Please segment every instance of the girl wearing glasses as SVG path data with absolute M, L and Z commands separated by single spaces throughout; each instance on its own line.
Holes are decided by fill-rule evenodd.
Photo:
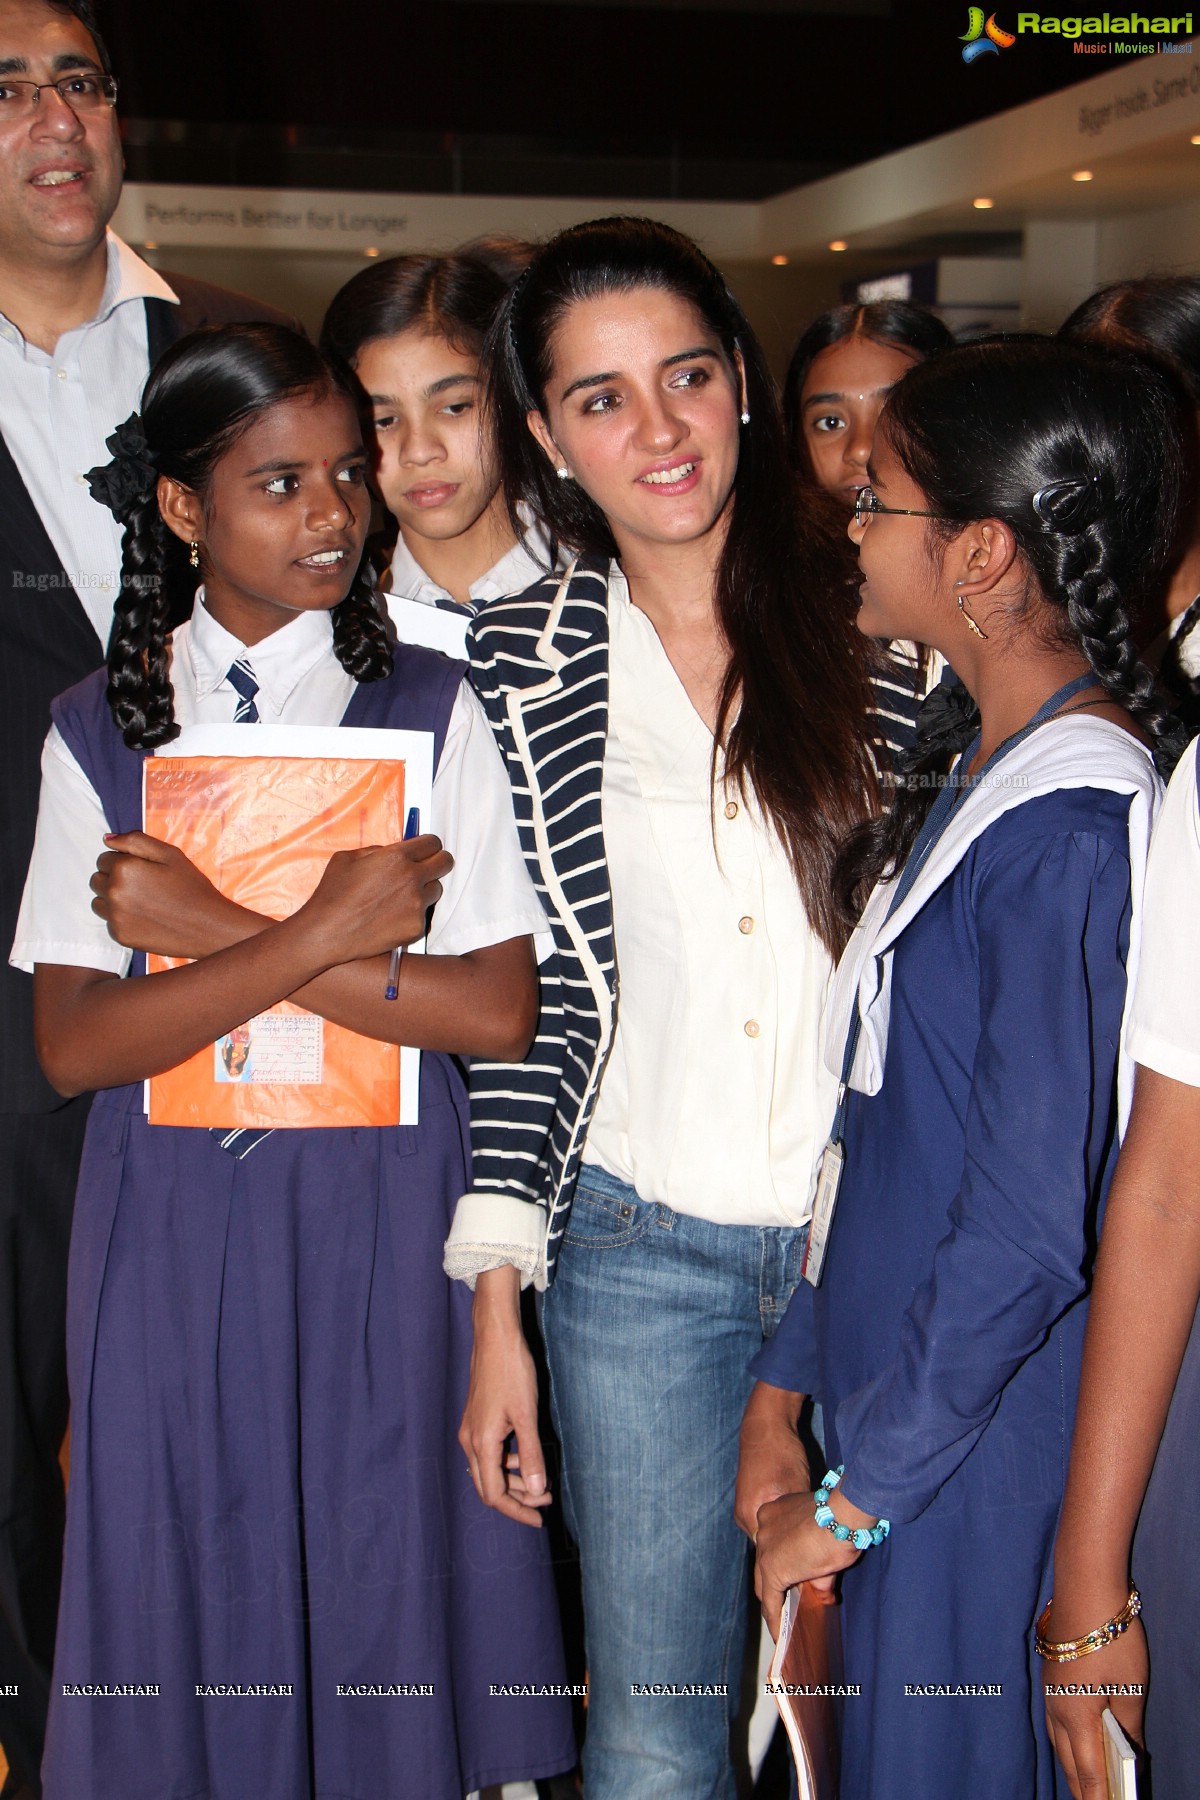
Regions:
M 952 657 L 971 699 L 905 780 L 891 814 L 852 838 L 838 866 L 846 896 L 871 895 L 838 972 L 827 1020 L 826 1065 L 847 1082 L 824 1172 L 843 1162 L 822 1270 L 812 1263 L 776 1339 L 758 1357 L 746 1434 L 789 1442 L 803 1394 L 823 1402 L 829 1475 L 759 1510 L 757 1578 L 768 1622 L 774 1626 L 788 1585 L 843 1577 L 846 1680 L 862 1689 L 845 1702 L 842 1787 L 859 1800 L 905 1800 L 919 1790 L 990 1800 L 1049 1800 L 1058 1790 L 1030 1624 L 1045 1607 L 1079 1372 L 1091 1255 L 1130 1095 L 1132 1069 L 1122 1051 L 1128 974 L 1137 963 L 1142 875 L 1160 785 L 1152 754 L 1172 733 L 1130 637 L 1130 616 L 1163 570 L 1179 515 L 1185 447 L 1180 406 L 1168 382 L 1146 368 L 1061 343 L 1016 341 L 958 349 L 909 373 L 887 399 L 869 466 L 872 488 L 851 528 L 862 570 L 860 629 L 877 636 L 909 636 Z
M 522 592 L 551 566 L 544 543 L 523 518 L 519 532 L 509 520 L 490 426 L 482 406 L 479 360 L 484 338 L 504 298 L 532 252 L 518 240 L 496 239 L 478 241 L 446 255 L 408 255 L 373 264 L 345 285 L 331 303 L 322 328 L 322 348 L 355 373 L 366 394 L 374 426 L 376 484 L 397 531 L 382 585 L 390 616 L 400 641 L 424 643 L 461 657 L 469 619 L 490 600 Z
M 832 1081 L 818 1066 L 817 1033 L 831 962 L 846 929 L 832 910 L 829 874 L 837 844 L 872 793 L 863 730 L 867 685 L 849 619 L 831 622 L 806 600 L 780 420 L 761 353 L 724 281 L 691 241 L 653 221 L 616 218 L 571 228 L 544 247 L 496 320 L 488 360 L 507 493 L 578 554 L 567 572 L 481 614 L 470 633 L 473 676 L 510 770 L 527 859 L 552 914 L 558 958 L 545 974 L 540 1035 L 525 1065 L 497 1070 L 474 1115 L 476 1175 L 498 1166 L 509 1198 L 467 1197 L 457 1212 L 446 1267 L 476 1284 L 476 1370 L 461 1435 L 483 1496 L 512 1517 L 535 1518 L 547 1495 L 529 1355 L 521 1338 L 517 1301 L 522 1280 L 546 1289 L 543 1316 L 568 1523 L 580 1547 L 590 1687 L 584 1769 L 588 1800 L 733 1800 L 729 1740 L 746 1626 L 747 1547 L 732 1518 L 737 1436 L 751 1358 L 797 1282 L 809 1208 L 811 1155 L 832 1103 Z M 524 1127 L 526 1152 L 497 1164 L 491 1145 L 504 1118 Z

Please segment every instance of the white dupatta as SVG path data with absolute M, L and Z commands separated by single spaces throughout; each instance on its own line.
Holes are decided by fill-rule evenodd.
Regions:
M 960 802 L 901 905 L 887 918 L 894 880 L 877 884 L 839 963 L 825 1012 L 825 1065 L 839 1077 L 856 1001 L 861 1019 L 859 1040 L 849 1079 L 850 1088 L 872 1096 L 880 1091 L 886 1067 L 894 945 L 901 934 L 957 867 L 973 843 L 1002 816 L 1031 799 L 1065 789 L 1092 788 L 1131 796 L 1128 826 L 1132 897 L 1126 993 L 1118 1068 L 1119 1130 L 1123 1136 L 1132 1097 L 1133 1067 L 1125 1049 L 1139 952 L 1142 894 L 1151 829 L 1164 792 L 1149 751 L 1118 724 L 1077 714 L 1047 723 L 1011 749 Z

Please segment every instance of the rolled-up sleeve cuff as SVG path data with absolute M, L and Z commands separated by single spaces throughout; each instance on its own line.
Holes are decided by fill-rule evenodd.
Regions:
M 465 1281 L 473 1291 L 478 1275 L 490 1269 L 510 1265 L 520 1270 L 522 1290 L 532 1283 L 540 1290 L 546 1287 L 545 1252 L 546 1215 L 542 1206 L 496 1192 L 473 1191 L 460 1198 L 444 1251 L 444 1272 L 453 1279 Z

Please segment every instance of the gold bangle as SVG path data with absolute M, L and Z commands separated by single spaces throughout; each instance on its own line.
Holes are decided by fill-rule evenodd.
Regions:
M 1114 1617 L 1105 1622 L 1102 1626 L 1080 1638 L 1058 1642 L 1048 1641 L 1045 1636 L 1053 1600 L 1048 1600 L 1035 1628 L 1035 1648 L 1039 1656 L 1050 1662 L 1067 1663 L 1102 1649 L 1122 1635 L 1141 1611 L 1141 1598 L 1136 1586 L 1132 1586 L 1127 1601 Z

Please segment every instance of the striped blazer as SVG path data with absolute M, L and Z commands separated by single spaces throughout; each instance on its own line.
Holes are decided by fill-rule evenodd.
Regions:
M 473 621 L 468 638 L 472 679 L 508 768 L 522 849 L 551 921 L 556 954 L 541 966 L 542 1004 L 535 1043 L 523 1063 L 471 1065 L 472 1193 L 461 1200 L 445 1255 L 447 1272 L 468 1279 L 503 1255 L 541 1288 L 552 1281 L 598 1086 L 612 1040 L 617 998 L 612 909 L 601 822 L 601 785 L 608 712 L 608 561 L 580 559 L 514 599 L 493 602 Z
M 603 1068 L 612 1042 L 618 997 L 612 905 L 602 829 L 601 788 L 608 719 L 608 559 L 580 557 L 562 575 L 550 574 L 520 597 L 492 602 L 474 619 L 467 636 L 473 686 L 482 702 L 509 773 L 519 834 L 527 864 L 550 918 L 556 954 L 541 966 L 541 1009 L 536 1041 L 522 1064 L 471 1063 L 472 1191 L 460 1201 L 445 1252 L 446 1273 L 469 1281 L 499 1260 L 513 1263 L 540 1288 L 552 1282 Z M 894 666 L 873 681 L 880 735 L 893 753 L 909 746 L 917 707 L 918 666 L 901 651 Z

